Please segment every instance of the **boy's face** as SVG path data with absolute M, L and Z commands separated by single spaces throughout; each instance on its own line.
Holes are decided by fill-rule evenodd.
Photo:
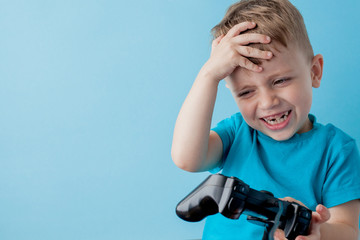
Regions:
M 297 47 L 289 45 L 287 48 L 277 43 L 276 49 L 272 49 L 273 55 L 273 59 L 262 62 L 263 71 L 259 73 L 253 72 L 243 68 L 238 68 L 226 79 L 227 85 L 230 89 L 244 119 L 251 127 L 258 130 L 272 138 L 279 141 L 290 139 L 296 133 L 303 133 L 312 129 L 312 124 L 308 117 L 312 102 L 312 87 L 319 87 L 321 78 L 322 68 L 322 55 L 315 56 L 312 62 L 307 59 Z

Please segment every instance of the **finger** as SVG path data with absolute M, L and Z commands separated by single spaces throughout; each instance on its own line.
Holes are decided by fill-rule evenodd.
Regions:
M 221 41 L 224 36 L 224 34 L 221 35 L 217 37 L 217 38 L 212 41 L 212 48 L 216 47 Z
M 299 236 L 294 240 L 315 240 L 320 239 L 320 228 L 321 224 L 327 221 L 330 217 L 330 213 L 327 208 L 320 204 L 316 207 L 316 212 L 313 212 L 312 217 L 312 219 L 310 227 L 310 232 L 308 236 Z
M 245 45 L 247 45 L 251 43 L 262 43 L 267 44 L 271 42 L 271 38 L 268 36 L 262 34 L 254 33 L 247 33 L 249 34 L 244 34 L 236 36 L 233 40 L 238 44 Z
M 311 228 L 310 233 L 308 237 L 309 239 L 313 239 L 314 238 L 320 234 L 320 224 L 315 223 L 311 225 Z
M 261 72 L 263 69 L 263 68 L 255 64 L 248 59 L 244 57 L 242 57 L 239 59 L 238 66 L 242 67 L 251 71 L 257 72 Z
M 290 197 L 287 197 L 279 199 L 281 200 L 290 202 L 294 202 L 306 207 L 302 202 Z
M 324 206 L 320 204 L 318 206 L 317 204 L 316 211 L 318 214 L 316 218 L 316 221 L 319 223 L 323 223 L 329 220 L 331 216 L 330 211 Z
M 303 236 L 298 236 L 294 239 L 297 240 L 308 240 L 305 238 L 303 238 Z
M 320 239 L 320 224 L 316 224 L 316 223 L 311 225 L 311 229 L 309 235 L 307 236 L 299 236 L 295 239 L 298 240 L 315 240 Z
M 274 234 L 274 239 L 277 240 L 286 240 L 285 234 L 283 230 L 277 229 Z
M 239 54 L 243 56 L 255 58 L 264 59 L 271 59 L 273 55 L 272 52 L 268 51 L 263 51 L 259 49 L 251 47 L 240 46 L 236 48 Z
M 307 236 L 299 236 L 294 239 L 296 240 L 312 240 L 312 238 Z
M 236 36 L 240 34 L 240 33 L 245 31 L 249 29 L 252 29 L 256 27 L 256 24 L 253 22 L 244 22 L 237 24 L 232 27 L 228 32 L 225 37 L 227 38 L 231 38 Z

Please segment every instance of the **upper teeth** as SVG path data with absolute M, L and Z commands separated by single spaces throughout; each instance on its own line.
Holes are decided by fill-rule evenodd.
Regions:
M 290 112 L 291 111 L 288 111 L 282 114 L 280 114 L 276 116 L 274 116 L 263 118 L 266 122 L 272 125 L 278 124 L 286 120 Z

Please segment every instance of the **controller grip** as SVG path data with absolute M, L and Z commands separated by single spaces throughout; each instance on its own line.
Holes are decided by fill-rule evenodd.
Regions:
M 215 214 L 219 212 L 218 207 L 218 206 L 215 199 L 208 195 L 209 196 L 205 196 L 196 203 L 195 202 L 191 202 L 189 201 L 178 204 L 176 208 L 176 214 L 182 219 L 186 221 L 192 222 L 196 222 L 200 221 L 206 217 Z
M 215 214 L 220 211 L 219 206 L 220 202 L 225 195 L 229 195 L 232 188 L 224 187 L 227 181 L 227 177 L 220 175 L 211 175 L 206 179 L 195 189 L 181 201 L 178 204 L 176 208 L 176 214 L 182 219 L 186 221 L 193 222 L 200 221 L 207 216 Z

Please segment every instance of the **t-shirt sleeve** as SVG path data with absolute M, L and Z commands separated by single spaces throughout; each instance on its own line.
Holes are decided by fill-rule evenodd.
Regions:
M 355 141 L 353 140 L 344 145 L 341 149 L 335 156 L 329 166 L 327 172 L 325 181 L 323 187 L 323 202 L 325 206 L 330 207 L 336 206 L 347 202 L 356 199 L 360 199 L 360 161 L 359 152 Z
M 212 173 L 216 173 L 219 172 L 222 168 L 225 160 L 227 156 L 229 150 L 234 140 L 237 128 L 240 126 L 243 121 L 242 116 L 238 113 L 236 114 L 235 114 L 229 118 L 225 119 L 220 122 L 213 128 L 211 130 L 217 133 L 221 139 L 222 140 L 223 148 L 223 152 L 221 162 L 217 167 L 209 171 Z

